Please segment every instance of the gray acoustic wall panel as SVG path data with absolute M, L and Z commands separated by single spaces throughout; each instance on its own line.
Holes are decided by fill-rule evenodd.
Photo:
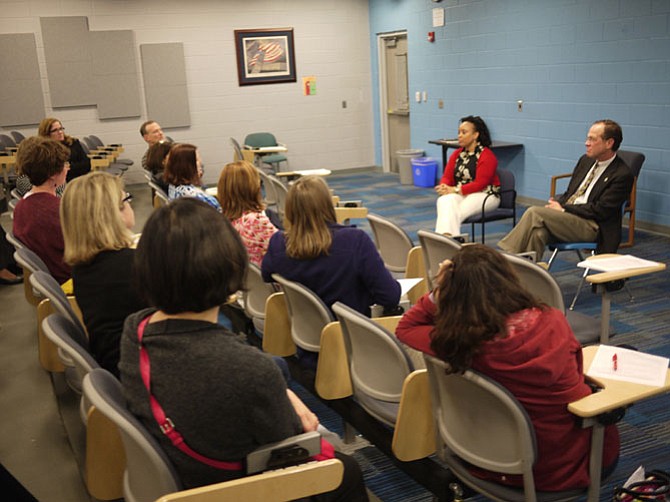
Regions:
M 93 80 L 88 23 L 88 18 L 83 16 L 75 17 L 44 17 L 40 19 L 51 99 L 51 103 L 54 108 L 88 105 L 96 104 Z
M 35 38 L 34 34 L 4 34 L 0 35 L 0 90 L 0 126 L 12 126 L 38 124 L 44 116 L 45 108 L 43 93 L 41 85 Z
M 99 119 L 106 119 L 124 117 L 137 117 L 141 115 L 141 109 L 138 78 L 134 45 L 134 33 L 130 30 L 120 30 L 118 31 L 93 31 L 89 32 L 92 61 L 92 76 L 95 98 L 98 107 Z
M 145 93 L 148 117 L 159 122 L 163 128 L 190 126 L 190 111 L 188 101 L 183 43 L 166 43 L 164 44 L 144 44 L 140 45 Z
M 99 31 L 89 31 L 88 17 L 45 17 L 40 20 L 45 49 L 47 70 L 52 106 L 56 108 L 92 105 L 97 105 L 100 119 L 128 117 L 140 117 L 141 109 L 134 40 L 134 35 L 131 30 Z

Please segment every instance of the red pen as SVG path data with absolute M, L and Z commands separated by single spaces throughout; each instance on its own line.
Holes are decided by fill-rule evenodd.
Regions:
M 612 357 L 613 368 L 613 372 L 614 370 L 616 372 L 618 368 L 618 363 L 617 365 L 618 359 L 616 352 Z

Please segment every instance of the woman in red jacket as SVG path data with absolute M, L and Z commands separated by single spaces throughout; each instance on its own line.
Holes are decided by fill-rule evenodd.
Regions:
M 490 134 L 484 121 L 478 116 L 461 117 L 458 132 L 458 142 L 460 147 L 450 157 L 439 185 L 434 188 L 440 196 L 437 200 L 437 211 L 436 232 L 449 235 L 459 235 L 461 223 L 467 218 L 481 213 L 485 198 L 490 194 L 496 195 L 485 200 L 485 211 L 495 210 L 499 205 L 500 182 L 496 173 L 497 159 L 489 148 L 491 144 Z
M 483 245 L 473 244 L 462 248 L 451 261 L 444 262 L 437 279 L 437 290 L 423 297 L 400 321 L 396 333 L 400 340 L 413 348 L 436 356 L 449 363 L 454 373 L 470 368 L 491 378 L 509 390 L 527 411 L 535 430 L 538 455 L 533 469 L 536 487 L 540 491 L 559 491 L 586 487 L 589 483 L 589 460 L 591 429 L 582 429 L 575 416 L 568 411 L 567 404 L 590 394 L 591 390 L 584 380 L 581 346 L 574 336 L 562 312 L 542 304 L 524 288 L 507 260 L 498 252 Z M 603 473 L 611 473 L 618 459 L 619 439 L 616 425 L 606 428 L 603 456 Z M 522 476 L 504 476 L 495 472 L 473 469 L 474 475 L 503 484 L 523 486 Z

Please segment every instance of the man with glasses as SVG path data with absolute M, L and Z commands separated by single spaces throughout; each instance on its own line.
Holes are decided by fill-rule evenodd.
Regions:
M 535 252 L 537 261 L 541 260 L 546 245 L 550 242 L 597 242 L 597 253 L 616 253 L 621 240 L 622 206 L 630 194 L 634 178 L 627 165 L 616 153 L 623 138 L 621 127 L 614 121 L 606 119 L 593 122 L 585 142 L 586 152 L 579 160 L 573 172 L 566 192 L 554 199 L 550 198 L 545 207 L 535 206 L 528 209 L 514 229 L 497 244 L 503 250 L 512 253 Z
M 166 138 L 160 125 L 155 120 L 148 120 L 141 125 L 140 132 L 143 138 L 150 148 L 153 145 L 166 140 Z M 148 148 L 142 158 L 142 168 L 147 170 L 147 158 L 149 150 Z

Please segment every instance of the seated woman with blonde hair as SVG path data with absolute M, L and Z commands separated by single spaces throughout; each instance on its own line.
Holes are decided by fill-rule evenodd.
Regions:
M 101 366 L 117 376 L 121 335 L 125 318 L 130 314 L 145 307 L 146 303 L 141 301 L 132 286 L 133 239 L 134 213 L 130 204 L 131 196 L 125 191 L 121 179 L 104 172 L 95 172 L 75 179 L 69 183 L 63 195 L 60 210 L 65 246 L 65 260 L 72 268 L 75 296 L 82 313 L 89 337 L 89 345 L 91 353 Z
M 387 307 L 396 307 L 400 298 L 401 287 L 386 268 L 373 242 L 363 230 L 337 224 L 331 195 L 326 182 L 318 176 L 306 176 L 297 180 L 289 189 L 285 205 L 286 230 L 278 232 L 271 238 L 268 250 L 262 262 L 262 273 L 265 281 L 272 282 L 272 274 L 277 273 L 288 279 L 305 285 L 318 295 L 329 308 L 338 300 L 365 315 L 370 315 L 370 305 L 377 304 Z
M 169 183 L 168 198 L 172 200 L 182 197 L 192 197 L 203 201 L 214 207 L 217 211 L 221 212 L 221 206 L 216 198 L 206 193 L 201 187 L 203 171 L 201 159 L 197 147 L 191 144 L 181 143 L 183 144 L 174 144 L 167 155 L 163 178 L 164 182 Z
M 562 312 L 541 303 L 526 290 L 505 257 L 481 243 L 462 247 L 452 260 L 443 263 L 438 274 L 436 290 L 423 296 L 402 318 L 396 330 L 399 340 L 415 349 L 438 357 L 449 364 L 451 372 L 456 373 L 471 369 L 487 376 L 506 388 L 524 407 L 533 425 L 537 444 L 537 455 L 533 470 L 536 489 L 543 491 L 561 491 L 588 487 L 591 430 L 584 428 L 568 410 L 567 405 L 590 394 L 592 389 L 585 383 L 581 347 Z M 604 474 L 613 471 L 618 458 L 619 438 L 616 426 L 606 427 L 603 455 Z M 522 476 L 506 475 L 473 468 L 473 475 L 505 485 L 523 486 Z
M 260 266 L 269 244 L 270 238 L 277 232 L 277 228 L 273 225 L 265 212 L 265 206 L 262 200 L 260 175 L 255 167 L 247 161 L 236 161 L 225 166 L 220 175 L 217 188 L 217 197 L 221 205 L 223 214 L 230 220 L 233 226 L 238 232 L 246 249 L 251 263 Z

